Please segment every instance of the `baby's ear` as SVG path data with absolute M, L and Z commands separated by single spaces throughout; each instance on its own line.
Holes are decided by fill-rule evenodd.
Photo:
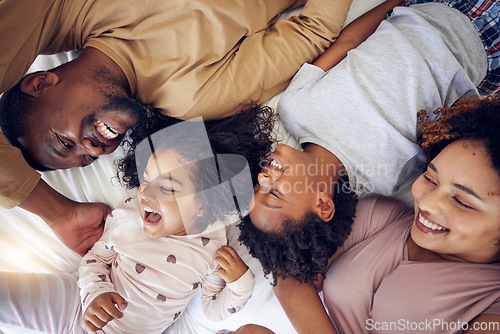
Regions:
M 330 221 L 333 217 L 335 212 L 335 208 L 334 204 L 333 199 L 324 193 L 319 193 L 318 197 L 317 208 L 317 213 L 320 218 L 321 219 L 325 222 L 326 222 Z
M 54 86 L 60 81 L 58 75 L 52 72 L 38 72 L 30 75 L 23 79 L 20 85 L 21 90 L 25 93 L 33 97 L 36 97 L 44 93 L 45 90 Z

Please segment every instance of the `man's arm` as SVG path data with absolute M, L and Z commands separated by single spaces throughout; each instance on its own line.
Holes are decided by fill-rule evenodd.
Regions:
M 186 119 L 201 115 L 206 119 L 220 118 L 236 113 L 238 109 L 252 101 L 263 102 L 284 90 L 292 77 L 304 63 L 311 62 L 327 49 L 339 34 L 345 22 L 352 0 L 308 0 L 299 16 L 292 17 L 287 20 L 278 20 L 267 29 L 260 31 L 245 38 L 239 46 L 237 51 L 220 70 L 218 74 L 209 81 L 199 93 L 200 97 L 193 108 L 187 114 L 178 116 Z M 206 110 L 212 110 L 211 114 L 207 114 Z
M 64 244 L 80 255 L 84 255 L 100 237 L 103 231 L 103 222 L 110 210 L 105 203 L 79 203 L 67 198 L 53 189 L 44 181 L 40 178 L 40 174 L 26 163 L 20 151 L 9 143 L 5 136 L 0 132 L 0 170 L 0 205 L 8 209 L 18 206 L 41 217 L 55 233 Z
M 103 203 L 82 203 L 76 202 L 67 198 L 53 189 L 44 181 L 41 178 L 29 196 L 18 206 L 41 217 L 65 245 L 82 256 L 88 251 L 101 236 L 103 232 L 104 221 L 110 211 L 110 207 Z
M 339 35 L 337 39 L 313 64 L 326 71 L 333 67 L 346 57 L 349 50 L 354 49 L 367 39 L 371 35 L 372 35 L 380 24 L 386 17 L 386 13 L 393 8 L 399 5 L 404 1 L 400 0 L 388 0 L 384 2 L 356 19 L 344 28 Z

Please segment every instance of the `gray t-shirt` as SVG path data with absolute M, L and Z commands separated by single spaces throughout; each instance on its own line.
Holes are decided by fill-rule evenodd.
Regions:
M 476 87 L 485 76 L 487 67 L 486 55 L 480 37 L 466 16 L 457 10 L 438 3 L 429 3 L 407 7 L 396 7 L 391 16 L 381 24 L 375 33 L 357 48 L 349 52 L 347 58 L 327 72 L 307 63 L 300 69 L 279 101 L 278 112 L 285 127 L 301 143 L 315 143 L 327 149 L 339 158 L 345 167 L 350 181 L 358 195 L 374 192 L 392 196 L 406 179 L 425 166 L 425 157 L 417 142 L 420 133 L 417 114 L 422 110 L 429 111 L 424 115 L 432 121 L 440 116 L 433 111 L 441 107 L 448 107 L 463 96 L 477 94 Z

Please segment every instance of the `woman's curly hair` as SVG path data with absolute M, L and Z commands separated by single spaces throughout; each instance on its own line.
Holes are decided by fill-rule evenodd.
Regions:
M 213 154 L 236 154 L 244 156 L 248 162 L 253 181 L 255 181 L 263 162 L 267 160 L 272 148 L 272 144 L 276 141 L 272 132 L 275 119 L 274 111 L 269 107 L 250 104 L 235 115 L 218 120 L 204 121 Z M 168 116 L 149 110 L 142 122 L 131 131 L 128 138 L 124 140 L 125 157 L 117 160 L 117 175 L 122 184 L 131 189 L 138 187 L 140 183 L 135 158 L 135 150 L 138 144 L 152 134 L 169 126 L 182 122 L 182 120 Z
M 486 150 L 490 157 L 494 167 L 500 172 L 500 94 L 496 94 L 484 97 L 469 97 L 458 101 L 452 106 L 448 108 L 443 108 L 439 110 L 442 114 L 439 120 L 422 125 L 422 137 L 420 145 L 426 151 L 429 161 L 433 159 L 449 144 L 460 139 L 470 139 L 479 141 L 485 145 Z
M 334 196 L 335 214 L 331 221 L 325 222 L 312 212 L 308 213 L 301 219 L 285 221 L 283 229 L 279 233 L 264 232 L 256 228 L 252 223 L 249 215 L 245 216 L 238 226 L 241 232 L 239 241 L 248 247 L 251 255 L 259 260 L 262 265 L 265 275 L 273 274 L 273 285 L 275 285 L 278 278 L 285 278 L 289 277 L 310 284 L 314 283 L 320 275 L 325 275 L 328 259 L 341 247 L 351 231 L 351 226 L 354 220 L 358 198 L 350 189 L 346 180 L 342 178 L 337 182 Z

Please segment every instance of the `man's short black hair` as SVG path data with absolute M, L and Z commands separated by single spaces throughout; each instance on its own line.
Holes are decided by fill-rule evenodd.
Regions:
M 3 93 L 0 99 L 0 128 L 2 132 L 12 145 L 20 149 L 26 162 L 33 168 L 39 171 L 46 171 L 53 170 L 38 163 L 27 151 L 19 141 L 19 140 L 24 134 L 24 120 L 33 107 L 32 104 L 32 97 L 22 91 L 21 84 L 24 78 L 23 77 L 15 86 Z

